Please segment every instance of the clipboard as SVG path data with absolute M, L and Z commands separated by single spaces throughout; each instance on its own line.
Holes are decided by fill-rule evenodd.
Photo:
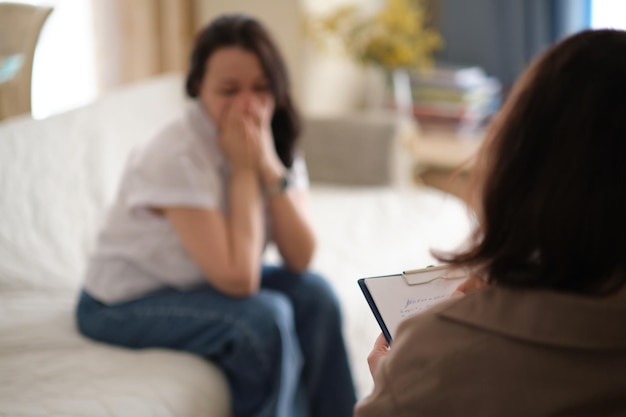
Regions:
M 373 313 L 388 343 L 390 345 L 400 322 L 409 317 L 419 313 L 438 303 L 447 299 L 463 281 L 469 276 L 464 269 L 454 268 L 447 265 L 443 265 L 405 271 L 399 274 L 362 278 L 357 281 L 369 306 Z

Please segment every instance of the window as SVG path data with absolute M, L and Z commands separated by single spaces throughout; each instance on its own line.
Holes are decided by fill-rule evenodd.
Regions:
M 622 0 L 593 0 L 591 3 L 591 28 L 613 28 L 626 30 L 626 2 Z
M 41 31 L 34 58 L 32 81 L 32 114 L 34 118 L 43 118 L 87 103 L 95 98 L 97 91 L 93 22 L 92 18 L 91 1 L 81 0 L 11 0 L 16 2 L 55 7 Z

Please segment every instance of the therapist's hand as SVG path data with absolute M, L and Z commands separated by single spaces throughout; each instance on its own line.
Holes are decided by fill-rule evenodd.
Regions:
M 388 354 L 389 350 L 389 345 L 386 339 L 382 333 L 381 333 L 376 340 L 374 346 L 367 359 L 371 375 L 374 376 L 379 363 L 382 358 Z

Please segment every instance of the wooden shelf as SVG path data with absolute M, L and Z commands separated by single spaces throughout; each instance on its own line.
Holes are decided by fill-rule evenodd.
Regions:
M 423 129 L 413 143 L 414 164 L 414 175 L 416 182 L 431 186 L 453 194 L 466 200 L 470 172 L 473 165 L 473 158 L 481 145 L 483 136 L 482 132 L 469 135 L 458 133 L 448 129 L 441 128 Z
M 477 133 L 470 136 L 466 135 L 461 135 L 453 131 L 441 128 L 436 130 L 432 129 L 423 129 L 420 133 L 414 144 L 414 156 L 417 166 L 426 169 L 432 169 L 453 171 L 458 169 L 462 166 L 467 170 L 471 169 L 471 160 L 476 154 L 482 142 L 482 134 Z

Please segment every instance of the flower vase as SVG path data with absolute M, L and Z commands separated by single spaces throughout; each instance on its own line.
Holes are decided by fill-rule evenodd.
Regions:
M 414 107 L 410 73 L 405 69 L 397 68 L 389 71 L 389 85 L 391 89 L 393 104 L 397 116 L 400 120 L 400 134 L 401 142 L 410 155 L 414 155 L 419 139 L 421 130 L 418 121 L 414 115 Z
M 389 78 L 385 69 L 379 66 L 373 65 L 369 65 L 365 67 L 364 77 L 365 81 L 365 87 L 363 91 L 364 95 L 364 108 L 371 111 L 380 111 L 388 107 L 389 95 Z
M 396 68 L 389 71 L 391 90 L 395 109 L 399 116 L 409 119 L 413 119 L 413 103 L 411 81 L 409 72 L 405 69 L 400 68 Z

